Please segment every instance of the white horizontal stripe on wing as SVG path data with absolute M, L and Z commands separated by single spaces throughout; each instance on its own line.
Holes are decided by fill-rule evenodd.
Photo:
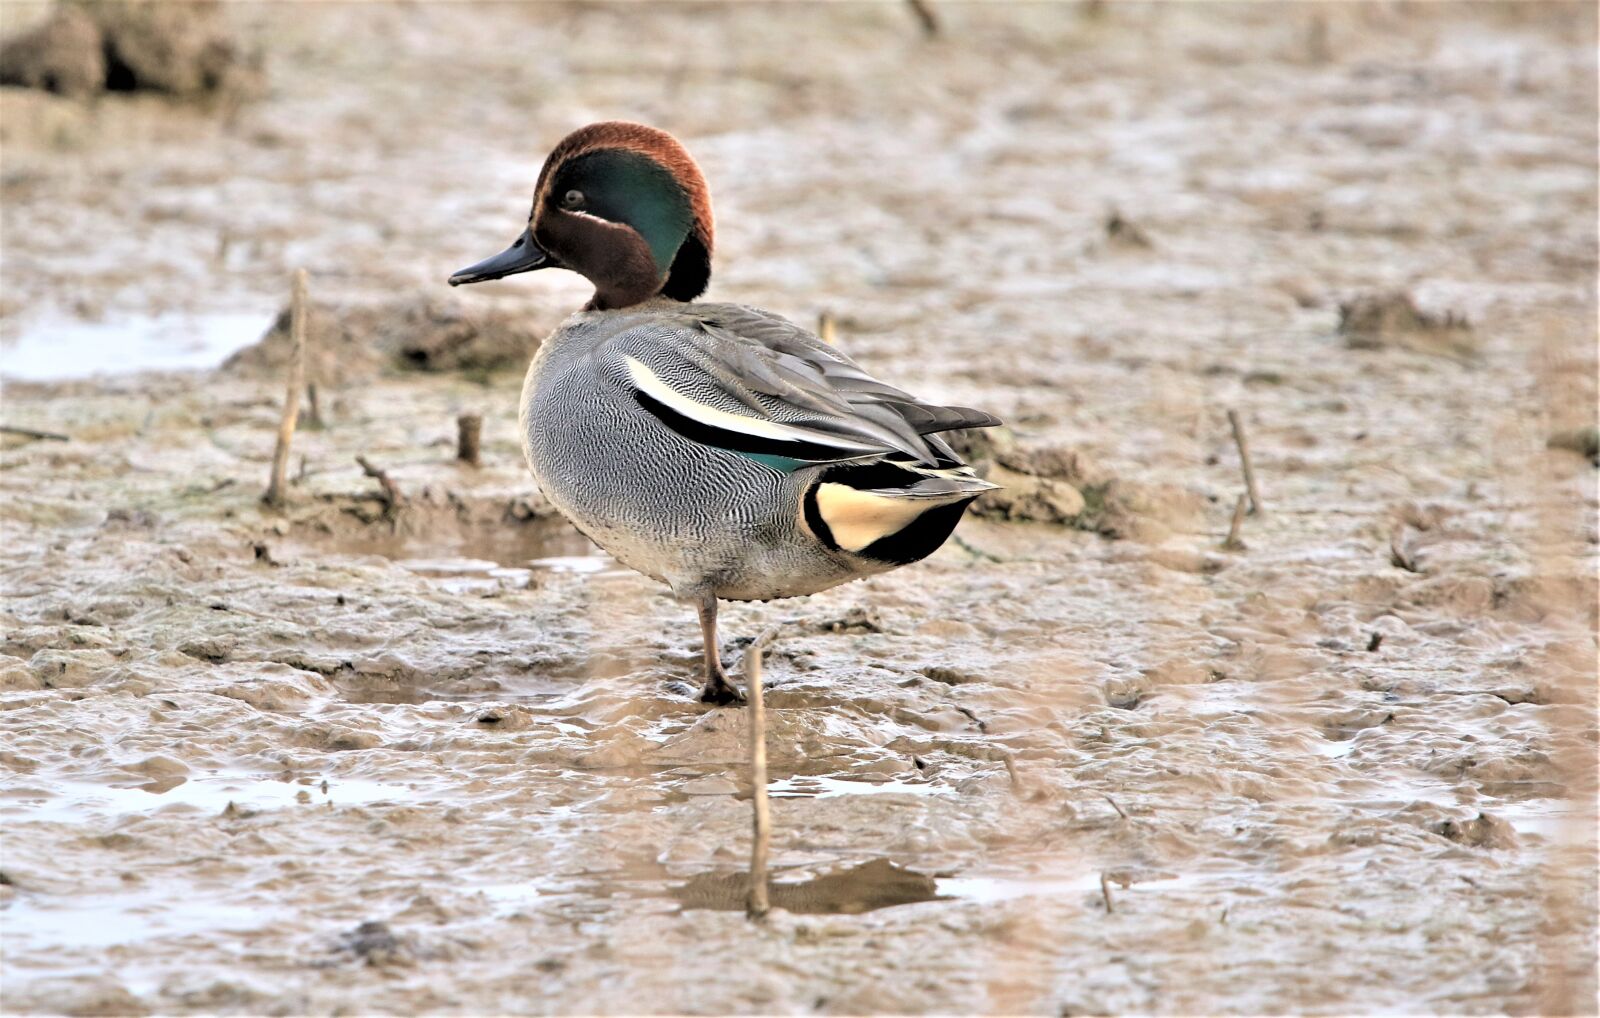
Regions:
M 678 413 L 707 427 L 777 441 L 812 443 L 838 449 L 868 453 L 885 451 L 882 444 L 857 441 L 833 434 L 734 413 L 701 403 L 673 389 L 645 364 L 634 357 L 624 356 L 633 383 L 644 393 Z

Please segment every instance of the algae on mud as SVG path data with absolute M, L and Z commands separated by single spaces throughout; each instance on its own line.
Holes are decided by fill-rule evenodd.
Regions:
M 321 393 L 326 428 L 296 437 L 306 467 L 283 516 L 259 507 L 283 379 L 241 371 L 5 384 L 4 422 L 71 435 L 69 443 L 5 439 L 0 508 L 3 868 L 0 921 L 7 1010 L 95 1013 L 699 1012 L 1576 1012 L 1594 999 L 1595 475 L 1588 461 L 1545 440 L 1595 422 L 1595 15 L 1586 7 L 944 5 L 939 37 L 925 40 L 897 5 L 695 10 L 665 6 L 249 5 L 224 8 L 244 38 L 261 40 L 274 89 L 227 120 L 131 95 L 84 107 L 0 88 L 6 280 L 0 339 L 52 318 L 271 313 L 298 263 L 330 308 L 441 294 L 443 277 L 526 199 L 528 153 L 603 110 L 670 126 L 701 157 L 719 204 L 718 297 L 775 306 L 806 322 L 825 306 L 850 354 L 912 391 L 994 409 L 1015 428 L 1015 474 L 1124 491 L 1115 538 L 1058 523 L 973 517 L 931 562 L 809 599 L 731 609 L 729 635 L 785 625 L 768 659 L 775 874 L 791 884 L 883 862 L 933 880 L 936 898 L 850 914 L 777 912 L 756 932 L 736 912 L 683 908 L 671 890 L 745 868 L 744 719 L 688 703 L 698 633 L 659 587 L 612 567 L 554 521 L 518 461 L 512 371 L 414 373 L 389 360 Z M 1426 342 L 1351 343 L 1339 330 L 1340 303 L 1395 292 L 1469 330 L 1471 357 L 1442 356 Z M 1217 555 L 1240 485 L 1225 409 L 1242 414 L 1272 511 L 1244 522 L 1245 553 Z M 501 288 L 493 304 L 540 336 L 589 294 L 560 277 Z M 484 414 L 481 468 L 454 461 L 455 420 Z M 390 518 L 355 455 L 382 466 L 408 498 Z M 634 67 L 616 64 L 618 38 L 660 40 Z M 1147 243 L 1107 238 L 1110 209 Z M 465 166 L 504 185 L 463 194 Z M 1397 523 L 1416 572 L 1390 564 Z M 494 563 L 453 576 L 417 561 Z M 582 570 L 528 566 L 573 556 Z

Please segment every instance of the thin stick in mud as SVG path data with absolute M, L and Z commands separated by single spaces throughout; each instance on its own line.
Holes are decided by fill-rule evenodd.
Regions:
M 1236 500 L 1230 523 L 1228 534 L 1222 544 L 1222 549 L 1230 551 L 1240 551 L 1245 550 L 1246 546 L 1240 535 L 1242 525 L 1246 512 L 1248 497 L 1242 493 Z
M 308 409 L 304 423 L 305 428 L 316 430 L 321 430 L 325 428 L 325 424 L 321 415 L 318 384 L 314 381 L 310 381 L 306 387 Z
M 284 408 L 279 427 L 268 485 L 262 500 L 268 505 L 279 506 L 283 504 L 286 485 L 286 472 L 293 435 L 298 420 L 301 392 L 304 387 L 307 301 L 307 274 L 304 268 L 296 270 L 293 279 L 291 306 L 291 350 L 288 382 Z
M 1260 497 L 1250 456 L 1248 441 L 1241 420 L 1236 410 L 1228 409 L 1227 415 L 1239 454 L 1243 476 L 1249 500 L 1251 514 L 1260 515 L 1264 514 L 1264 506 Z
M 373 478 L 379 482 L 385 504 L 386 510 L 391 512 L 405 502 L 404 496 L 397 485 L 386 471 L 373 465 L 363 454 L 354 457 L 366 476 Z
M 15 435 L 35 440 L 70 441 L 70 436 L 61 433 L 45 431 L 10 425 L 0 425 L 0 433 Z
M 836 324 L 832 313 L 825 311 L 819 314 L 818 318 L 817 335 L 825 343 L 831 346 L 836 345 Z
M 941 25 L 937 15 L 927 0 L 906 0 L 926 36 L 933 37 L 940 35 Z
M 745 673 L 748 686 L 748 709 L 750 728 L 750 770 L 752 786 L 752 843 L 749 885 L 746 907 L 747 916 L 752 920 L 761 920 L 770 910 L 768 890 L 767 866 L 770 843 L 770 812 L 767 791 L 764 702 L 762 686 L 762 653 L 774 630 L 768 630 L 756 639 L 745 652 Z
M 480 465 L 482 417 L 476 414 L 464 414 L 457 417 L 458 430 L 457 459 L 475 467 Z

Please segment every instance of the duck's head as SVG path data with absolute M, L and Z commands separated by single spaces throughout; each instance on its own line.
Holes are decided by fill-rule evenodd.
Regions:
M 527 227 L 509 249 L 454 273 L 449 279 L 451 285 L 480 282 L 543 268 L 567 268 L 583 275 L 597 287 L 591 309 L 624 308 L 659 295 L 686 302 L 702 294 L 709 280 L 714 231 L 709 193 L 701 171 L 681 144 L 666 132 L 640 124 L 614 121 L 592 124 L 567 135 L 549 155 L 539 175 Z

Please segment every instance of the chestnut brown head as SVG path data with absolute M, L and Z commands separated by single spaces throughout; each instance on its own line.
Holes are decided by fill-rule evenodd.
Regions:
M 702 173 L 682 145 L 668 133 L 641 124 L 613 121 L 589 125 L 565 137 L 549 155 L 539 175 L 527 228 L 509 249 L 451 275 L 450 285 L 479 282 L 542 268 L 561 267 L 581 273 L 597 287 L 590 309 L 623 308 L 659 295 L 686 302 L 703 293 L 709 280 L 713 227 L 709 193 Z

